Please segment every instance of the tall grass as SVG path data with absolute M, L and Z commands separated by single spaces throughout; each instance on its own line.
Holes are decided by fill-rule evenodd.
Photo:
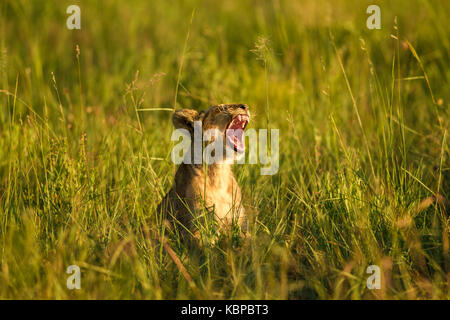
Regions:
M 449 89 L 450 65 L 449 4 L 444 1 L 409 1 L 381 2 L 382 30 L 367 30 L 365 1 L 185 1 L 177 3 L 162 1 L 75 1 L 81 8 L 81 30 L 67 30 L 65 10 L 73 1 L 35 1 L 7 0 L 0 3 L 0 243 L 0 298 L 87 299 L 249 298 L 254 299 L 448 299 L 450 278 L 449 234 Z M 248 103 L 254 116 L 250 128 L 280 128 L 280 170 L 275 176 L 260 176 L 260 165 L 242 165 L 235 168 L 247 211 L 254 214 L 247 241 L 236 242 L 235 234 L 225 235 L 216 244 L 192 251 L 175 237 L 169 238 L 165 250 L 160 240 L 165 231 L 162 220 L 154 209 L 172 183 L 175 167 L 170 160 L 171 109 L 180 107 L 200 109 L 223 102 Z M 82 267 L 81 290 L 66 289 L 66 268 L 74 264 Z M 366 267 L 378 264 L 382 273 L 381 290 L 368 290 Z M 202 230 L 205 239 L 213 229 L 212 223 Z

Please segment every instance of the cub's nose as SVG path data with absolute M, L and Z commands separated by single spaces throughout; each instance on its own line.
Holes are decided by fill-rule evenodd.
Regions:
M 243 104 L 239 104 L 238 107 L 246 111 L 248 110 L 248 106 Z

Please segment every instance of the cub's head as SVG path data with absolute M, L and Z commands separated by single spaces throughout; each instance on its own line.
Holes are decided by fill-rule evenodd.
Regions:
M 206 110 L 199 113 L 197 111 L 190 109 L 186 109 L 176 110 L 172 118 L 175 128 L 180 129 L 186 129 L 190 132 L 192 139 L 194 136 L 194 122 L 198 120 L 197 124 L 201 124 L 202 136 L 207 132 L 214 130 L 219 133 L 221 138 L 223 139 L 224 147 L 227 145 L 236 152 L 241 153 L 245 150 L 243 131 L 244 131 L 250 119 L 250 114 L 248 106 L 244 104 L 222 104 L 213 106 Z M 213 141 L 218 137 L 216 136 L 209 141 Z

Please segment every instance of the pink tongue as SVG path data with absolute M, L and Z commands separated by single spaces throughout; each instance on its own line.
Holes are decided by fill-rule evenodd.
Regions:
M 234 136 L 240 141 L 241 141 L 243 133 L 243 130 L 241 129 L 238 129 L 234 130 Z
M 243 146 L 242 141 L 243 131 L 240 127 L 239 129 L 230 129 L 228 135 L 232 142 L 237 143 L 235 144 L 239 147 L 241 147 Z M 234 131 L 231 131 L 232 130 Z
M 241 129 L 239 129 L 235 131 L 235 134 L 234 134 L 237 139 L 238 146 L 242 147 L 242 140 L 243 130 Z

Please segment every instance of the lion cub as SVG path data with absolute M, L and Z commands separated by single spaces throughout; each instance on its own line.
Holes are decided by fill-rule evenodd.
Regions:
M 194 161 L 194 152 L 190 152 L 176 172 L 173 186 L 158 206 L 158 212 L 165 212 L 172 226 L 184 225 L 180 229 L 187 229 L 198 238 L 199 234 L 197 226 L 200 219 L 206 214 L 214 217 L 221 228 L 229 228 L 233 222 L 241 226 L 244 221 L 244 209 L 241 203 L 241 192 L 231 168 L 231 163 L 225 160 L 212 163 L 207 161 L 202 156 L 200 161 Z M 202 137 L 213 128 L 217 134 L 209 141 L 220 142 L 223 147 L 223 158 L 230 154 L 234 157 L 243 155 L 245 149 L 243 131 L 246 127 L 250 119 L 249 107 L 244 104 L 220 104 L 199 113 L 195 110 L 187 109 L 176 110 L 171 120 L 176 129 L 184 129 L 188 131 L 191 137 L 190 151 L 194 150 L 194 129 L 199 130 Z M 205 143 L 201 142 L 201 153 L 205 148 Z M 195 150 L 198 152 L 198 146 Z

